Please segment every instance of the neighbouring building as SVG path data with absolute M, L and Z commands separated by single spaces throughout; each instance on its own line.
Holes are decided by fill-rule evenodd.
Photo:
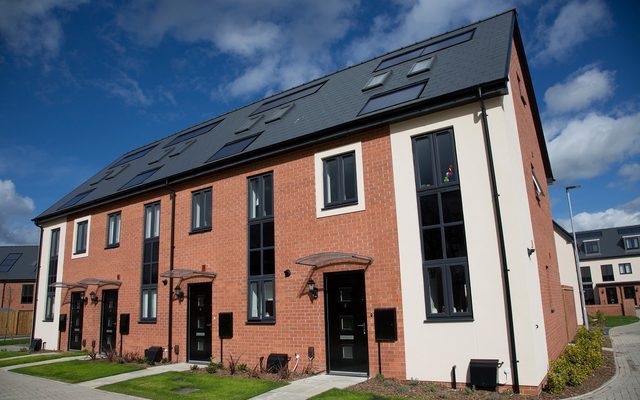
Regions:
M 35 337 L 69 350 L 95 346 L 97 350 L 141 351 L 159 345 L 171 361 L 202 361 L 240 355 L 250 368 L 273 353 L 281 353 L 317 370 L 340 374 L 376 375 L 449 383 L 455 373 L 458 382 L 470 382 L 469 366 L 472 359 L 497 359 L 499 385 L 528 393 L 540 392 L 551 360 L 559 356 L 571 338 L 566 328 L 568 317 L 560 274 L 547 188 L 553 177 L 515 11 L 510 11 L 391 52 L 248 105 L 126 153 L 35 218 L 42 231 Z
M 32 328 L 34 301 L 34 288 L 36 280 L 36 269 L 38 254 L 38 246 L 26 246 L 0 246 L 0 335 L 14 336 L 19 335 L 30 335 Z
M 554 237 L 557 254 L 560 276 L 564 296 L 570 296 L 574 300 L 564 299 L 565 307 L 565 312 L 567 315 L 567 323 L 566 328 L 568 329 L 570 338 L 574 336 L 578 325 L 584 325 L 583 315 L 581 306 L 580 293 L 573 240 L 573 235 L 553 220 L 554 233 Z M 571 323 L 571 316 L 575 315 L 575 323 Z M 571 308 L 571 302 L 573 302 L 573 308 Z
M 635 309 L 640 303 L 640 225 L 628 226 L 577 232 L 576 233 L 585 301 L 586 305 L 620 305 L 606 309 L 619 310 L 619 314 L 625 312 L 623 306 L 626 299 L 630 304 L 634 316 Z

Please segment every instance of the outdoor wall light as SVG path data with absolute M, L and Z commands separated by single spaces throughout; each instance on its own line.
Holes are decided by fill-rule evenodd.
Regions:
M 97 304 L 99 301 L 97 294 L 94 292 L 90 292 L 90 294 L 89 296 L 92 303 L 93 304 Z
M 284 272 L 285 279 L 286 278 L 287 278 L 291 276 L 291 271 L 290 269 L 286 269 Z
M 174 290 L 174 295 L 175 293 L 176 297 L 180 302 L 183 301 L 185 295 L 182 289 L 179 285 L 177 285 Z
M 535 248 L 527 248 L 527 253 L 529 258 L 530 258 L 532 254 L 536 252 Z
M 168 280 L 166 279 L 164 279 L 162 280 L 163 286 L 166 286 L 168 282 Z
M 315 287 L 315 283 L 313 279 L 309 279 L 307 283 L 308 289 L 310 295 L 313 299 L 317 299 L 318 297 L 318 288 Z

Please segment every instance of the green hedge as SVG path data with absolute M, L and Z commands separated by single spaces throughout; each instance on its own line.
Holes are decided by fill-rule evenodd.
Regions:
M 546 391 L 553 393 L 557 393 L 561 392 L 568 386 L 577 386 L 590 376 L 593 371 L 601 365 L 603 359 L 601 350 L 602 336 L 601 330 L 597 328 L 590 331 L 581 326 L 577 331 L 574 343 L 569 345 L 562 356 L 551 363 L 550 369 L 547 382 Z

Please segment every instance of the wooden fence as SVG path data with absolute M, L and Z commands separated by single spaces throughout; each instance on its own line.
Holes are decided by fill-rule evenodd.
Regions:
M 27 336 L 31 334 L 33 315 L 33 311 L 0 310 L 0 336 Z

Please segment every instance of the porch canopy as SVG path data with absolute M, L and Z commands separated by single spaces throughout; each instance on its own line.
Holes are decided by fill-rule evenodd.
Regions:
M 65 289 L 81 288 L 85 289 L 89 286 L 96 286 L 100 287 L 104 286 L 109 285 L 121 286 L 121 281 L 115 280 L 111 280 L 89 277 L 91 278 L 85 278 L 77 282 L 55 282 L 49 285 L 50 287 L 57 288 L 67 288 Z
M 294 264 L 310 266 L 315 269 L 329 265 L 341 263 L 354 263 L 363 264 L 367 266 L 374 262 L 372 257 L 360 255 L 352 253 L 340 252 L 321 252 L 297 259 Z
M 66 289 L 81 288 L 85 289 L 89 286 L 85 284 L 81 284 L 77 282 L 65 282 L 61 281 L 59 282 L 55 282 L 49 285 L 49 287 L 54 288 L 62 288 Z
M 214 272 L 201 271 L 190 269 L 172 269 L 174 270 L 167 271 L 160 274 L 161 277 L 168 278 L 172 278 L 179 279 L 180 281 L 191 278 L 198 277 L 208 277 L 213 279 L 218 275 Z

